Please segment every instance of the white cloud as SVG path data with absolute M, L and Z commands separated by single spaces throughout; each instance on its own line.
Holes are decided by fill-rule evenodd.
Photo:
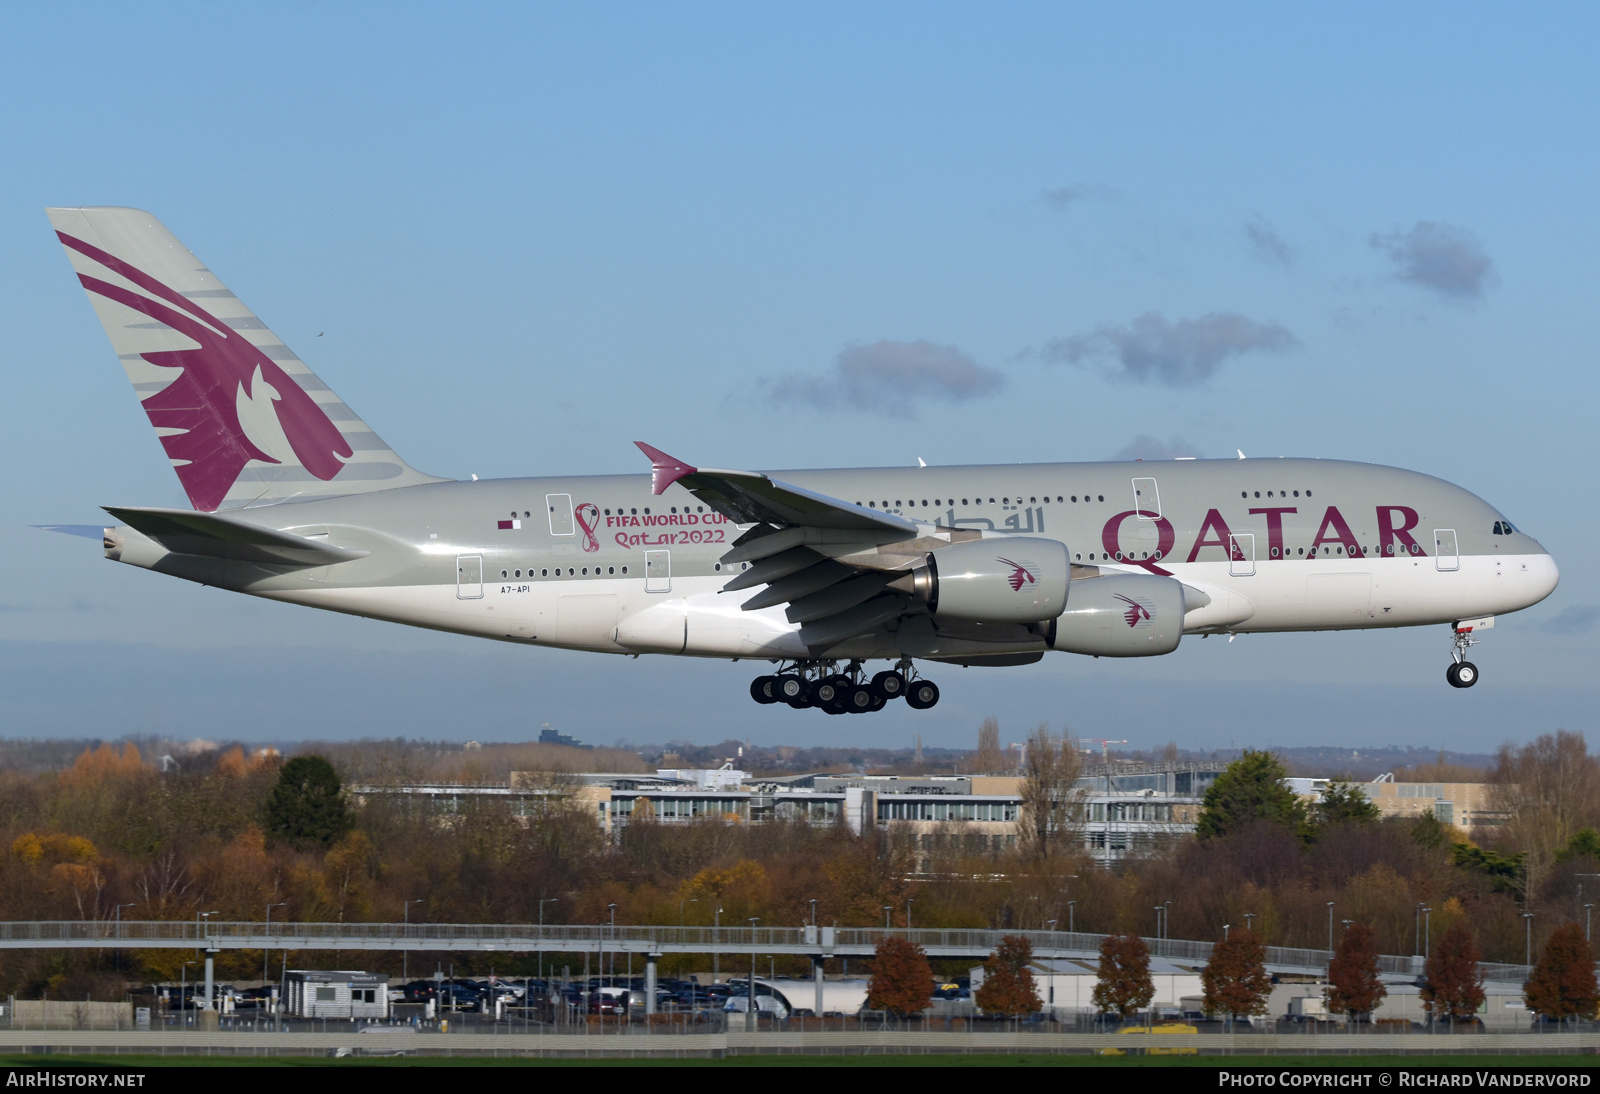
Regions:
M 1395 277 L 1453 297 L 1480 297 L 1492 276 L 1493 264 L 1474 235 L 1465 229 L 1440 222 L 1418 222 L 1410 231 L 1403 233 L 1373 234 L 1369 241 L 1374 248 L 1386 254 L 1395 265 Z
M 826 409 L 851 408 L 874 412 L 904 415 L 911 404 L 920 400 L 959 402 L 992 394 L 1004 387 L 1005 375 L 981 365 L 958 349 L 921 340 L 913 342 L 881 341 L 866 345 L 852 344 L 840 352 L 831 370 L 817 376 L 790 374 L 767 382 L 771 393 L 781 398 L 798 399 Z
M 1077 364 L 1096 359 L 1111 360 L 1113 378 L 1175 386 L 1192 386 L 1211 378 L 1228 358 L 1255 350 L 1281 352 L 1299 344 L 1294 335 L 1281 325 L 1258 323 L 1234 312 L 1214 313 L 1199 318 L 1171 321 L 1152 311 L 1121 327 L 1102 327 L 1088 334 L 1052 340 L 1044 346 L 1043 358 Z
M 1110 458 L 1114 460 L 1124 461 L 1139 460 L 1169 460 L 1181 457 L 1201 457 L 1201 453 L 1181 437 L 1174 437 L 1170 441 L 1164 442 L 1152 436 L 1140 434 Z

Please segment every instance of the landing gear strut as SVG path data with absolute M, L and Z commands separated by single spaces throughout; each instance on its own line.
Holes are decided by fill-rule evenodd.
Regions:
M 940 690 L 930 681 L 916 678 L 911 659 L 903 659 L 892 669 L 877 673 L 868 681 L 860 661 L 853 660 L 840 672 L 835 662 L 795 662 L 775 674 L 757 677 L 750 685 L 751 698 L 762 705 L 784 702 L 797 709 L 815 707 L 829 714 L 867 713 L 883 709 L 890 701 L 901 698 L 913 709 L 926 709 L 937 703 Z
M 1479 674 L 1477 667 L 1465 658 L 1466 651 L 1472 646 L 1478 644 L 1470 628 L 1464 630 L 1457 627 L 1453 633 L 1452 663 L 1447 669 L 1446 677 L 1449 684 L 1456 688 L 1470 688 L 1479 680 Z

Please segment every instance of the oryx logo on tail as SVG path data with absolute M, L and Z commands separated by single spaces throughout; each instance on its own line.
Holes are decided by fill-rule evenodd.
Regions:
M 1019 563 L 1003 557 L 997 557 L 997 561 L 1007 566 L 1013 567 L 1013 571 L 1007 579 L 1012 591 L 1017 592 L 1021 590 L 1025 584 L 1035 583 L 1037 579 L 1028 567 L 1033 564 Z
M 332 480 L 354 454 L 350 444 L 319 405 L 267 355 L 236 330 L 157 278 L 92 244 L 58 230 L 61 243 L 103 267 L 108 274 L 143 291 L 81 272 L 78 278 L 89 293 L 142 314 L 198 344 L 192 348 L 141 352 L 138 356 L 155 367 L 181 370 L 177 378 L 142 403 L 194 507 L 207 512 L 218 508 L 250 460 L 279 465 L 298 463 L 319 480 Z
M 1116 594 L 1115 598 L 1130 606 L 1122 615 L 1130 628 L 1137 626 L 1139 622 L 1152 620 L 1152 612 L 1147 604 L 1133 599 L 1125 595 Z

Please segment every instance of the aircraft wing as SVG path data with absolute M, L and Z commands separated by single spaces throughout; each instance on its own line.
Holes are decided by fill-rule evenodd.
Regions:
M 659 495 L 676 483 L 717 512 L 740 524 L 754 524 L 721 559 L 725 565 L 751 564 L 730 580 L 724 592 L 767 586 L 742 604 L 747 611 L 785 604 L 788 621 L 801 624 L 801 640 L 815 652 L 869 632 L 906 613 L 921 610 L 913 598 L 890 587 L 921 554 L 927 529 L 909 520 L 784 483 L 759 472 L 694 467 L 642 442 L 635 443 L 652 462 L 652 493 Z

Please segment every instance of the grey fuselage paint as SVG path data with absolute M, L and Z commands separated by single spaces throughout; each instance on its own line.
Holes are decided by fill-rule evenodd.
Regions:
M 1376 465 L 1328 460 L 1253 459 L 775 471 L 776 479 L 923 523 L 1061 540 L 1077 564 L 1107 572 L 1167 574 L 1205 593 L 1211 604 L 1187 614 L 1184 631 L 1237 633 L 1412 626 L 1506 613 L 1537 603 L 1552 591 L 1559 575 L 1547 551 L 1520 530 L 1497 535 L 1506 518 L 1476 495 L 1435 477 Z M 290 568 L 167 554 L 156 544 L 121 552 L 127 562 L 234 591 L 407 624 L 504 640 L 623 653 L 657 652 L 720 657 L 803 657 L 780 607 L 742 614 L 738 605 L 753 593 L 720 593 L 737 569 L 718 562 L 742 530 L 675 485 L 653 497 L 648 474 L 445 482 L 228 510 L 227 515 L 368 554 L 333 566 Z M 1041 643 L 1020 630 L 947 641 L 942 653 L 1032 651 Z M 830 656 L 895 657 L 902 652 L 892 630 L 830 650 Z M 121 542 L 144 538 L 120 527 Z

